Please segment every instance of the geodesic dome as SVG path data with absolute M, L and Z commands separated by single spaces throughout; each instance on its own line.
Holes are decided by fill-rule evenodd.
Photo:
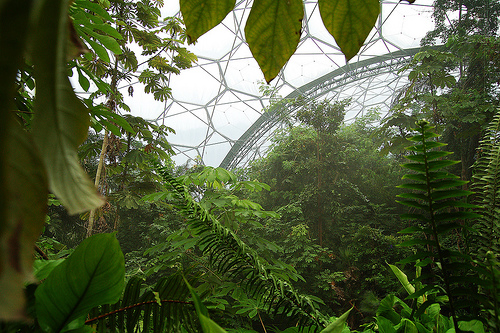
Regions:
M 420 40 L 432 27 L 432 0 L 420 0 L 411 5 L 393 0 L 381 0 L 381 15 L 358 55 L 347 63 L 332 37 L 323 25 L 319 13 L 317 1 L 305 1 L 305 14 L 301 39 L 296 52 L 275 79 L 268 86 L 264 85 L 264 77 L 245 42 L 244 25 L 249 14 L 251 0 L 238 0 L 234 11 L 229 14 L 220 25 L 201 37 L 197 43 L 188 47 L 200 59 L 193 68 L 182 71 L 180 75 L 172 76 L 170 82 L 173 98 L 163 103 L 145 103 L 135 100 L 130 103 L 134 112 L 143 117 L 174 128 L 177 134 L 167 137 L 177 154 L 174 159 L 178 164 L 195 160 L 206 165 L 230 168 L 243 165 L 264 153 L 267 140 L 277 123 L 276 110 L 266 111 L 271 97 L 264 92 L 271 90 L 278 96 L 289 98 L 301 95 L 305 98 L 339 100 L 351 97 L 352 101 L 345 118 L 347 122 L 377 106 L 382 113 L 388 111 L 395 92 L 407 80 L 398 71 L 418 50 Z M 178 1 L 166 1 L 166 7 L 171 11 L 170 15 L 178 15 Z

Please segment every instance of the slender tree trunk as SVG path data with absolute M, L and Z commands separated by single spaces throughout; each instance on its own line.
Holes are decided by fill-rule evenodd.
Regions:
M 319 137 L 320 133 L 318 131 L 317 147 L 316 145 L 317 151 L 317 164 L 318 162 L 317 169 L 317 198 L 318 230 L 318 238 L 319 244 L 322 248 L 323 244 L 323 228 L 322 213 L 321 190 L 322 183 L 321 174 L 321 160 L 320 147 L 321 141 Z
M 96 188 L 98 188 L 100 183 L 101 176 L 104 168 L 105 168 L 104 163 L 106 152 L 107 151 L 109 134 L 108 130 L 106 128 L 103 140 L 103 142 L 99 158 L 99 161 L 95 179 L 95 184 Z M 89 217 L 87 229 L 87 237 L 90 237 L 92 235 L 93 231 L 95 217 L 96 209 L 92 210 L 91 211 Z
M 115 63 L 112 70 L 111 81 L 110 85 L 112 93 L 107 102 L 107 104 L 111 112 L 116 112 L 116 108 L 115 95 L 118 91 L 117 87 L 118 83 L 118 61 L 115 57 Z M 105 132 L 102 146 L 99 158 L 98 166 L 95 179 L 95 186 L 98 187 L 100 183 L 102 173 L 105 168 L 104 162 L 108 146 L 109 137 L 109 133 L 108 129 L 105 129 Z M 95 219 L 96 210 L 92 210 L 90 213 L 87 228 L 87 237 L 91 236 L 93 232 Z

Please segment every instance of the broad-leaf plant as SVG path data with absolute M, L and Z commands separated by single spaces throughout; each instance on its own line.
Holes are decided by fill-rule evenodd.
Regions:
M 294 53 L 300 41 L 304 8 L 302 0 L 256 0 L 253 4 L 245 28 L 245 36 L 254 57 L 258 63 L 268 83 L 275 78 L 281 69 Z M 322 20 L 326 28 L 335 39 L 347 61 L 356 55 L 373 27 L 380 12 L 380 5 L 379 0 L 318 0 Z M 180 7 L 187 27 L 186 32 L 191 42 L 195 42 L 205 33 L 220 23 L 235 6 L 236 0 L 180 0 Z
M 117 106 L 126 108 L 116 88 L 119 81 L 136 74 L 140 64 L 126 43 L 134 42 L 141 46 L 149 68 L 140 71 L 138 79 L 157 100 L 170 98 L 167 75 L 188 67 L 196 58 L 179 46 L 176 21 L 157 28 L 162 0 L 125 1 L 121 0 L 0 0 L 0 122 L 3 126 L 0 132 L 0 284 L 0 321 L 25 320 L 36 313 L 36 328 L 46 332 L 92 332 L 92 328 L 85 324 L 88 312 L 95 306 L 118 302 L 124 286 L 123 256 L 114 235 L 96 235 L 83 241 L 68 259 L 48 263 L 37 281 L 32 273 L 34 244 L 43 229 L 49 191 L 56 196 L 72 215 L 100 207 L 105 201 L 79 163 L 77 148 L 86 138 L 91 121 L 97 128 L 107 127 L 109 131 L 118 133 L 117 124 L 130 132 L 132 126 L 116 114 Z M 311 300 L 296 293 L 291 285 L 269 274 L 250 249 L 219 224 L 191 198 L 187 196 L 183 188 L 165 173 L 160 173 L 178 194 L 184 197 L 184 211 L 192 221 L 192 226 L 201 233 L 200 244 L 218 266 L 241 280 L 251 292 L 279 311 L 321 323 L 322 317 Z M 299 41 L 304 10 L 301 0 L 255 0 L 245 30 L 248 43 L 268 82 L 273 79 L 293 53 Z M 380 5 L 378 0 L 319 0 L 322 19 L 348 60 L 355 55 L 377 19 Z M 181 8 L 187 28 L 187 35 L 192 42 L 221 21 L 234 6 L 234 1 L 182 1 Z M 76 95 L 68 76 L 75 75 L 80 86 L 87 92 L 95 84 L 94 96 L 106 96 L 106 108 L 96 108 L 92 101 L 84 101 Z M 159 287 L 142 300 L 145 306 L 161 302 Z M 169 61 L 160 54 L 168 48 L 178 54 Z M 141 313 L 144 321 L 169 318 Z M 204 330 L 220 330 L 208 321 L 200 323 Z M 24 286 L 25 282 L 40 282 L 35 292 Z M 324 332 L 339 332 L 339 324 L 332 324 Z M 171 32 L 170 38 L 162 39 L 157 34 Z M 183 293 L 176 301 L 186 301 Z M 24 294 L 35 297 L 28 302 Z M 197 311 L 200 315 L 200 304 L 196 301 Z M 123 64 L 124 71 L 117 70 Z

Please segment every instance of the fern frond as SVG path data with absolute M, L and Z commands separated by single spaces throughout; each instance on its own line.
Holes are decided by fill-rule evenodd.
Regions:
M 201 331 L 196 322 L 196 314 L 193 302 L 188 301 L 190 295 L 189 290 L 180 274 L 176 274 L 160 279 L 154 287 L 142 291 L 143 279 L 138 277 L 132 277 L 128 282 L 125 288 L 124 293 L 120 301 L 113 305 L 107 305 L 94 309 L 90 314 L 91 318 L 86 321 L 87 324 L 96 325 L 97 332 L 166 332 L 197 332 Z
M 488 298 L 484 311 L 487 316 L 490 328 L 500 333 L 500 283 L 499 279 L 500 275 L 499 255 L 500 239 L 500 110 L 499 110 L 488 127 L 485 131 L 478 150 L 478 159 L 475 166 L 475 170 L 473 188 L 477 194 L 474 199 L 477 204 L 481 207 L 478 211 L 481 213 L 481 217 L 474 226 L 476 231 L 474 241 L 477 251 L 477 261 L 486 270 L 485 279 L 490 282 L 489 286 L 485 286 L 484 291 Z
M 250 297 L 256 297 L 270 313 L 294 315 L 300 324 L 322 324 L 327 322 L 326 317 L 317 310 L 318 306 L 312 298 L 298 293 L 289 283 L 276 277 L 266 268 L 270 265 L 247 245 L 232 231 L 224 226 L 211 214 L 192 198 L 186 187 L 171 175 L 168 170 L 155 162 L 154 167 L 175 194 L 178 200 L 176 207 L 186 219 L 190 228 L 199 239 L 198 244 L 201 251 L 206 254 L 211 265 L 218 273 L 223 274 L 230 279 L 241 281 L 240 284 Z
M 437 302 L 437 296 L 444 295 L 448 297 L 450 312 L 456 324 L 458 322 L 458 308 L 463 305 L 458 302 L 462 297 L 461 292 L 465 289 L 473 292 L 474 288 L 467 288 L 477 282 L 478 275 L 469 256 L 446 246 L 444 240 L 452 230 L 465 231 L 464 220 L 478 218 L 479 214 L 465 210 L 476 206 L 459 201 L 473 193 L 459 188 L 468 182 L 459 180 L 456 176 L 441 169 L 459 162 L 443 159 L 451 153 L 440 150 L 432 150 L 446 145 L 433 139 L 439 136 L 433 132 L 433 127 L 425 121 L 419 121 L 415 130 L 419 133 L 410 139 L 417 143 L 407 149 L 414 153 L 406 158 L 412 162 L 401 165 L 415 172 L 404 176 L 403 179 L 411 181 L 397 187 L 413 191 L 398 195 L 406 200 L 398 201 L 402 204 L 415 208 L 420 211 L 402 215 L 402 218 L 415 220 L 419 221 L 419 225 L 405 229 L 404 233 L 413 234 L 414 238 L 404 242 L 403 246 L 419 246 L 416 254 L 408 258 L 402 262 L 415 262 L 418 267 L 430 266 L 429 272 L 418 277 L 415 282 L 429 281 L 409 297 L 415 298 L 431 294 L 435 297 L 430 298 L 416 310 L 416 315 L 423 313 L 427 307 Z M 460 331 L 455 324 L 455 331 Z

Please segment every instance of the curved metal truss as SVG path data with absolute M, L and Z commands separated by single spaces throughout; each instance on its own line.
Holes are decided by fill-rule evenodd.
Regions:
M 363 115 L 365 111 L 374 108 L 380 108 L 389 109 L 396 89 L 406 82 L 405 76 L 399 73 L 400 69 L 411 60 L 412 56 L 418 52 L 421 48 L 413 48 L 395 52 L 346 65 L 311 82 L 295 90 L 283 99 L 292 100 L 300 96 L 308 100 L 319 99 L 338 100 L 351 99 L 353 104 L 346 115 L 345 121 L 351 121 L 358 116 Z M 265 151 L 268 134 L 279 124 L 282 113 L 292 114 L 299 108 L 292 105 L 277 104 L 276 106 L 272 106 L 255 121 L 250 127 L 232 146 L 230 150 L 220 165 L 222 168 L 232 169 L 246 164 L 250 161 L 262 156 Z
M 174 128 L 177 134 L 168 138 L 177 155 L 174 159 L 178 164 L 192 161 L 214 166 L 219 165 L 230 168 L 244 164 L 261 154 L 267 138 L 276 122 L 274 113 L 265 111 L 271 103 L 271 97 L 268 92 L 272 91 L 278 96 L 292 97 L 302 94 L 309 98 L 352 98 L 352 106 L 348 111 L 346 119 L 352 119 L 366 110 L 378 106 L 382 112 L 386 111 L 395 90 L 403 81 L 397 73 L 400 67 L 415 52 L 421 38 L 432 25 L 430 18 L 433 0 L 420 0 L 418 5 L 406 5 L 396 0 L 382 0 L 382 12 L 377 24 L 366 41 L 357 57 L 348 64 L 333 39 L 322 24 L 316 0 L 305 0 L 305 17 L 301 39 L 296 52 L 270 86 L 264 84 L 263 77 L 245 42 L 243 28 L 249 13 L 251 0 L 239 0 L 234 11 L 216 28 L 200 38 L 197 44 L 190 50 L 198 55 L 199 61 L 193 68 L 182 71 L 180 75 L 171 77 L 173 98 L 162 105 L 162 110 L 156 121 Z

